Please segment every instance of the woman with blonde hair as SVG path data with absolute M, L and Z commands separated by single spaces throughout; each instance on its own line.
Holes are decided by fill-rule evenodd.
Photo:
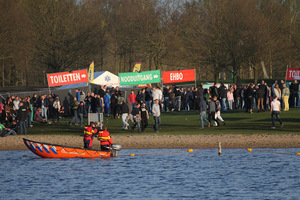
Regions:
M 278 97 L 278 100 L 281 99 L 281 91 L 278 85 L 279 84 L 275 84 L 274 93 L 274 98 L 277 97 Z

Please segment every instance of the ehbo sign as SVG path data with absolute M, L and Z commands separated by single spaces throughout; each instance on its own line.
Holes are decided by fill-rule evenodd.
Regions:
M 84 70 L 80 70 L 69 72 L 64 72 L 47 74 L 48 84 L 49 87 L 51 87 L 65 85 L 79 83 L 88 82 L 88 78 L 87 71 L 86 69 Z
M 195 69 L 191 69 L 189 70 L 171 71 L 169 71 L 163 72 L 163 83 L 166 84 L 171 83 L 184 82 L 188 82 L 195 81 Z
M 287 69 L 286 80 L 300 80 L 300 68 L 289 68 Z

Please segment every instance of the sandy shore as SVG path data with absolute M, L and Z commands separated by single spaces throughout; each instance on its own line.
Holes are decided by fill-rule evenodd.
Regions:
M 254 148 L 300 148 L 300 135 L 285 134 L 283 135 L 261 135 L 257 134 L 251 135 L 231 135 L 225 134 L 227 135 L 161 135 L 163 136 L 155 135 L 113 136 L 114 143 L 120 143 L 124 149 L 141 149 L 143 148 L 147 149 L 156 148 L 196 148 L 217 147 L 218 142 L 222 143 L 224 148 L 227 147 Z M 30 135 L 26 135 L 25 138 L 36 141 L 69 146 L 82 147 L 83 145 L 83 138 L 80 136 L 52 136 Z M 25 136 L 9 136 L 0 138 L 0 150 L 27 150 L 27 148 L 24 144 L 22 138 Z M 99 148 L 99 143 L 95 138 L 93 145 L 94 148 Z

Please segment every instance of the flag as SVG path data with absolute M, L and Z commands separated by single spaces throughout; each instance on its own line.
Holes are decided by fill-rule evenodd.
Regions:
M 91 84 L 94 80 L 94 62 L 93 60 L 89 67 L 88 76 L 89 81 Z
M 141 62 L 137 62 L 134 67 L 133 70 L 133 72 L 140 72 L 141 64 Z

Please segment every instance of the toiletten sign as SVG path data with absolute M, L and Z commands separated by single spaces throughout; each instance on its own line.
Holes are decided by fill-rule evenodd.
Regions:
M 287 69 L 286 80 L 289 81 L 296 80 L 300 80 L 300 68 L 289 68 Z
M 84 70 L 80 70 L 68 72 L 64 72 L 47 74 L 48 84 L 49 87 L 59 86 L 63 85 L 67 85 L 71 84 L 88 82 L 89 81 L 88 78 L 87 70 L 86 69 Z
M 160 70 L 155 70 L 153 71 L 134 72 L 130 73 L 119 73 L 120 83 L 120 85 L 134 85 L 152 83 L 159 83 L 160 81 Z

